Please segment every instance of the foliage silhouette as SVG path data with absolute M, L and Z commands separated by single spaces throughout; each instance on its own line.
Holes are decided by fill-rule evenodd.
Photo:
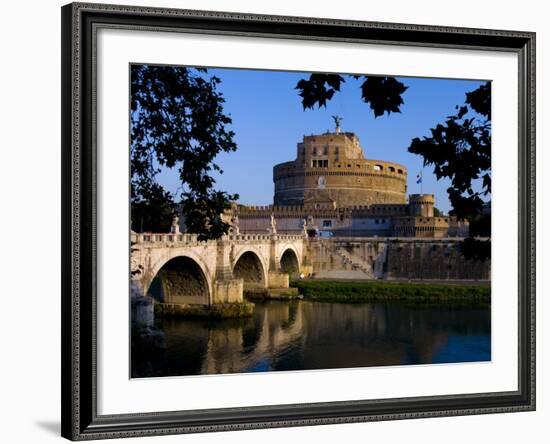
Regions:
M 476 89 L 466 94 L 465 105 L 455 107 L 457 111 L 454 115 L 448 116 L 445 122 L 432 128 L 430 137 L 414 138 L 408 148 L 409 152 L 424 156 L 424 166 L 432 166 L 437 179 L 448 178 L 452 184 L 447 190 L 452 207 L 452 214 L 459 218 L 468 220 L 471 224 L 470 235 L 460 246 L 465 257 L 477 260 L 484 260 L 490 258 L 490 240 L 475 240 L 474 236 L 490 237 L 490 211 L 485 211 L 487 206 L 486 201 L 491 192 L 491 84 L 487 82 Z M 475 190 L 477 183 L 479 191 Z
M 234 133 L 225 128 L 232 122 L 230 117 L 224 113 L 223 106 L 224 100 L 217 87 L 221 80 L 214 76 L 208 76 L 207 69 L 170 66 L 144 65 L 131 65 L 131 191 L 132 229 L 139 230 L 167 232 L 170 224 L 170 215 L 177 210 L 176 198 L 180 199 L 180 205 L 188 231 L 199 234 L 200 240 L 218 238 L 229 230 L 229 225 L 222 220 L 221 215 L 238 196 L 215 189 L 215 180 L 212 176 L 213 171 L 223 172 L 213 160 L 218 153 L 235 151 L 237 147 L 233 140 Z M 155 179 L 162 168 L 176 168 L 181 182 L 181 194 L 177 196 L 165 190 Z
M 392 77 L 351 75 L 350 77 L 357 80 L 364 79 L 360 87 L 363 101 L 368 104 L 373 111 L 375 117 L 381 116 L 385 113 L 400 112 L 400 107 L 403 103 L 402 94 L 406 91 L 407 87 L 402 83 Z M 312 73 L 308 79 L 301 79 L 296 86 L 302 99 L 302 104 L 304 109 L 313 108 L 316 103 L 319 107 L 326 107 L 327 101 L 333 98 L 334 94 L 340 90 L 341 86 L 346 80 L 342 75 L 336 74 L 332 74 Z

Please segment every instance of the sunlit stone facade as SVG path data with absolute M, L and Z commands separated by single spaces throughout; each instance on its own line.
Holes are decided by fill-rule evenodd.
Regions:
M 385 203 L 392 204 L 406 204 L 407 178 L 407 171 L 405 167 L 394 162 L 366 159 L 357 136 L 353 133 L 336 132 L 319 135 L 304 136 L 303 141 L 297 144 L 297 153 L 296 160 L 275 165 L 273 177 L 275 187 L 274 205 L 301 205 L 319 198 L 330 198 L 338 208 Z
M 234 205 L 229 218 L 237 222 L 239 232 L 244 233 L 264 233 L 272 230 L 272 219 L 276 221 L 278 233 L 300 234 L 305 229 L 311 231 L 326 231 L 335 236 L 371 236 L 428 238 L 463 237 L 468 235 L 468 223 L 447 215 L 435 215 L 435 198 L 433 194 L 412 194 L 407 197 L 407 169 L 402 165 L 391 161 L 367 159 L 356 135 L 351 132 L 341 132 L 338 127 L 335 132 L 306 136 L 297 145 L 296 160 L 275 165 L 273 170 L 274 192 L 274 204 L 265 207 Z

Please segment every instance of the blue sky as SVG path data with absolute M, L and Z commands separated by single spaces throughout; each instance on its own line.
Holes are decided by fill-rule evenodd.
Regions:
M 430 134 L 430 129 L 455 112 L 455 106 L 464 103 L 465 93 L 474 90 L 484 82 L 479 81 L 414 78 L 397 78 L 409 87 L 403 96 L 402 112 L 375 118 L 369 106 L 361 101 L 360 82 L 348 76 L 340 92 L 328 103 L 326 108 L 303 110 L 298 92 L 294 89 L 299 79 L 308 77 L 309 73 L 230 69 L 208 69 L 209 74 L 217 75 L 221 80 L 219 87 L 226 101 L 223 110 L 233 118 L 231 129 L 235 132 L 236 152 L 221 154 L 215 159 L 225 173 L 216 176 L 217 188 L 240 196 L 239 202 L 252 205 L 270 205 L 273 199 L 272 169 L 274 164 L 296 159 L 296 145 L 304 135 L 316 134 L 335 129 L 331 115 L 343 116 L 342 130 L 357 133 L 367 158 L 393 161 L 405 165 L 408 170 L 408 193 L 420 193 L 420 185 L 415 184 L 416 173 L 422 169 L 422 157 L 408 153 L 407 149 L 413 138 Z M 446 192 L 449 182 L 445 180 L 437 181 L 430 166 L 423 169 L 423 192 L 435 194 L 437 207 L 447 213 L 450 208 Z M 159 180 L 169 191 L 176 191 L 179 186 L 176 172 L 165 171 L 159 176 Z

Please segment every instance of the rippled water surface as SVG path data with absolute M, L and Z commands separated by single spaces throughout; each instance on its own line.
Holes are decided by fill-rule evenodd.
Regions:
M 163 333 L 163 347 L 135 347 L 132 351 L 132 377 L 142 377 L 318 369 L 376 366 L 485 361 L 491 360 L 490 323 L 490 309 L 443 306 L 418 307 L 395 304 L 353 304 L 298 301 L 256 303 L 253 317 L 247 319 L 218 321 L 170 319 L 157 320 L 157 326 Z

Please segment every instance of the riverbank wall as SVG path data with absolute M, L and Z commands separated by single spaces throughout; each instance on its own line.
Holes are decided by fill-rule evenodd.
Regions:
M 334 238 L 313 240 L 309 242 L 308 259 L 312 267 L 312 276 L 317 278 L 380 279 L 445 280 L 471 280 L 490 281 L 490 261 L 476 261 L 465 259 L 460 251 L 459 246 L 462 239 L 458 238 L 424 239 L 412 238 L 353 238 Z

